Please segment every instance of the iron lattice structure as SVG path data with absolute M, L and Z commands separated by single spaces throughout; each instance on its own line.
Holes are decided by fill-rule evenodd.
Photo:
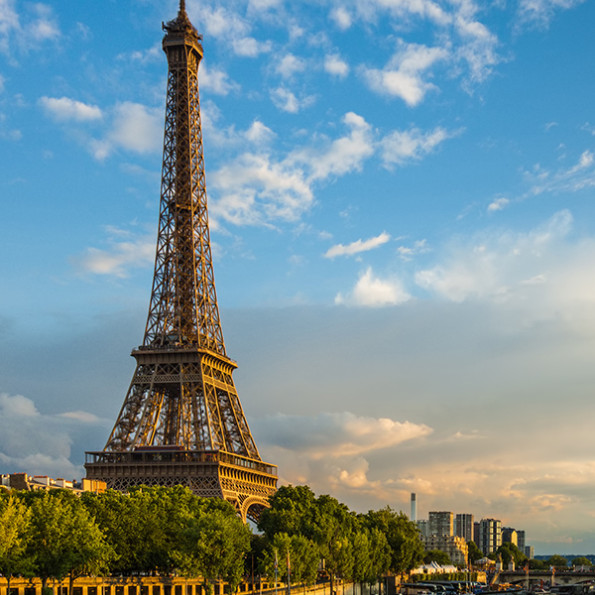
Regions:
M 201 38 L 189 20 L 182 0 L 177 18 L 164 25 L 163 48 L 168 60 L 168 75 L 159 223 L 153 285 L 143 344 L 132 352 L 137 364 L 124 404 L 103 451 L 86 453 L 87 478 L 104 480 L 109 487 L 125 491 L 136 485 L 188 485 L 197 495 L 225 498 L 234 504 L 244 520 L 257 517 L 275 491 L 277 480 L 276 467 L 262 461 L 246 420 L 232 377 L 236 364 L 226 355 L 216 295 L 209 232 L 197 71 L 203 55 Z

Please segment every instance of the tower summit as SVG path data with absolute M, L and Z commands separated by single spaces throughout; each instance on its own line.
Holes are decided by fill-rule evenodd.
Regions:
M 276 489 L 276 467 L 263 462 L 250 431 L 231 374 L 237 366 L 226 354 L 216 296 L 209 231 L 197 70 L 203 56 L 202 39 L 191 23 L 181 0 L 177 17 L 164 25 L 163 49 L 168 59 L 168 72 L 160 208 L 153 284 L 143 344 L 131 352 L 138 363 L 121 410 L 103 451 L 86 453 L 87 478 L 104 480 L 108 487 L 125 491 L 136 485 L 187 485 L 199 496 L 224 498 L 233 503 L 244 520 L 248 517 L 256 519 Z

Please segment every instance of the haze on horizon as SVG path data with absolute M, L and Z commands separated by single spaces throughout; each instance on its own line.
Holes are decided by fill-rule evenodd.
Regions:
M 327 0 L 315 3 L 280 0 L 186 0 L 189 16 L 205 40 L 199 79 L 216 284 L 227 351 L 238 363 L 235 382 L 262 458 L 278 465 L 282 483 L 307 484 L 317 493 L 329 493 L 357 511 L 389 506 L 409 513 L 409 493 L 418 494 L 418 519 L 435 509 L 502 519 L 503 525 L 523 529 L 537 553 L 595 553 L 595 433 L 593 429 L 595 370 L 595 93 L 593 72 L 595 3 L 582 0 L 528 0 L 485 2 L 474 0 Z M 80 3 L 0 1 L 0 140 L 2 215 L 0 219 L 0 470 L 81 478 L 84 451 L 102 449 L 125 396 L 135 362 L 127 355 L 142 339 L 153 274 L 167 66 L 161 47 L 161 23 L 177 15 L 177 0 Z

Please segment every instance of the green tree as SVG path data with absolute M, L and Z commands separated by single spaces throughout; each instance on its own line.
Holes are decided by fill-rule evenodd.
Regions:
M 530 571 L 531 570 L 547 570 L 549 566 L 546 560 L 530 559 L 528 562 Z
M 452 562 L 449 555 L 445 552 L 441 550 L 430 550 L 425 552 L 424 557 L 424 563 L 429 564 L 427 563 L 435 562 L 442 566 L 452 565 Z
M 27 555 L 27 547 L 29 535 L 30 512 L 24 503 L 11 496 L 3 496 L 0 500 L 0 572 L 7 580 L 7 595 L 10 595 L 10 589 L 11 577 L 15 574 L 25 574 L 31 569 L 31 560 Z
M 411 570 L 422 562 L 424 550 L 417 527 L 404 513 L 394 511 L 389 507 L 376 511 L 370 511 L 365 515 L 367 526 L 375 527 L 384 533 L 391 550 L 391 559 L 390 570 L 397 573 L 401 573 Z
M 315 522 L 316 512 L 316 499 L 314 494 L 308 486 L 289 486 L 280 487 L 270 500 L 270 508 L 263 510 L 257 526 L 270 540 L 275 533 L 285 533 L 289 535 L 301 534 L 310 539 L 314 539 L 317 535 L 317 530 Z
M 556 554 L 550 557 L 547 561 L 548 565 L 557 568 L 567 568 L 568 564 L 568 560 L 564 557 L 560 555 Z
M 572 565 L 576 567 L 579 566 L 586 566 L 590 567 L 592 566 L 592 562 L 587 558 L 583 556 L 578 556 L 572 559 Z
M 31 521 L 31 537 L 29 544 L 36 572 L 42 581 L 42 586 L 45 590 L 49 578 L 61 580 L 70 575 L 71 582 L 83 572 L 96 572 L 107 566 L 107 563 L 111 556 L 111 549 L 105 542 L 103 535 L 79 499 L 68 491 L 56 490 L 49 492 L 39 493 L 30 499 Z
M 519 566 L 523 564 L 527 559 L 527 558 L 518 548 L 515 544 L 507 542 L 503 544 L 496 550 L 496 554 L 500 556 L 502 560 L 504 567 L 507 567 L 514 560 L 515 566 Z
M 469 564 L 473 564 L 484 557 L 483 553 L 476 544 L 473 540 L 467 541 L 468 551 L 468 560 Z

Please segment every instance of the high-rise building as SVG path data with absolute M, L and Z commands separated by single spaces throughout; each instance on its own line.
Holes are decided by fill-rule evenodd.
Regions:
M 429 532 L 429 524 L 428 520 L 418 520 L 417 522 L 416 520 L 417 527 L 420 533 L 420 537 L 424 538 L 428 536 Z
M 474 516 L 471 514 L 465 514 L 456 514 L 454 522 L 454 533 L 456 536 L 463 537 L 466 542 L 474 540 L 473 527 L 474 529 Z
M 417 512 L 416 499 L 416 495 L 415 493 L 411 493 L 411 512 L 410 519 L 413 523 L 417 521 Z
M 523 530 L 517 530 L 517 546 L 520 551 L 524 553 L 525 545 L 525 531 Z
M 502 530 L 502 543 L 510 543 L 518 547 L 518 535 L 517 531 L 513 528 L 509 527 L 504 527 Z
M 439 512 L 435 511 L 429 513 L 429 528 L 428 535 L 447 536 L 453 536 L 454 532 L 454 514 L 451 512 Z
M 502 545 L 502 534 L 501 521 L 499 520 L 487 518 L 489 519 L 482 519 L 479 524 L 479 541 L 478 546 L 485 555 L 486 555 L 495 551 Z
M 532 559 L 535 557 L 534 547 L 529 545 L 525 545 L 524 549 L 524 553 L 527 558 Z

